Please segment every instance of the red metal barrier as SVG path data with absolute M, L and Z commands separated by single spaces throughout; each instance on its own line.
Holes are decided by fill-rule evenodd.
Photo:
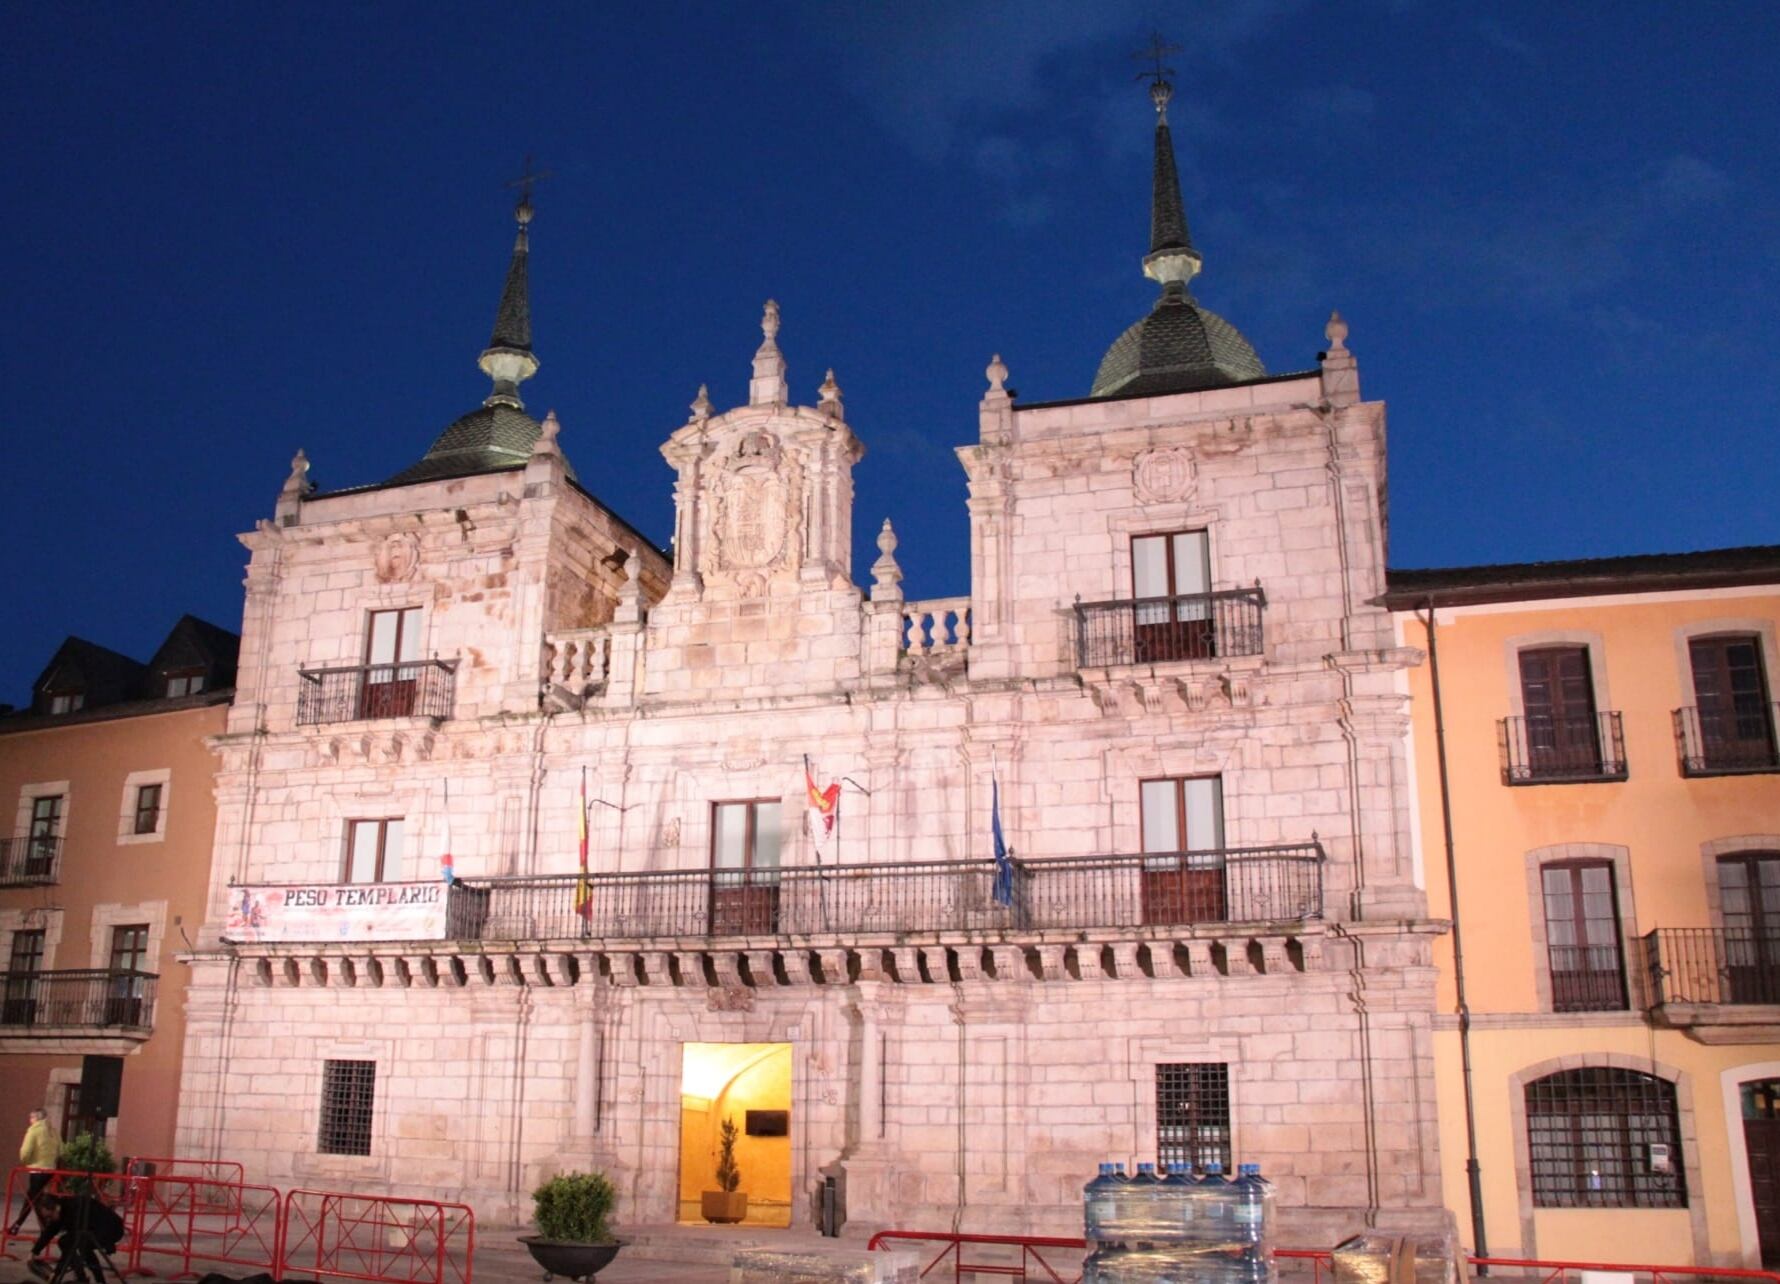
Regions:
M 1759 1269 L 1703 1266 L 1681 1266 L 1487 1257 L 1469 1257 L 1473 1267 L 1488 1267 L 1492 1273 L 1501 1268 L 1537 1273 L 1540 1284 L 1569 1284 L 1570 1272 L 1583 1270 L 1626 1273 L 1650 1277 L 1651 1284 L 1664 1284 L 1672 1280 L 1703 1280 L 1717 1278 L 1766 1281 L 1770 1284 L 1780 1284 L 1780 1272 Z
M 128 1174 L 144 1166 L 153 1166 L 149 1175 L 163 1177 L 183 1177 L 196 1179 L 202 1183 L 198 1193 L 201 1203 L 213 1212 L 239 1212 L 231 1204 L 233 1189 L 247 1184 L 244 1166 L 235 1161 L 148 1156 L 132 1156 L 125 1160 L 123 1169 Z
M 1059 1237 L 1011 1236 L 890 1230 L 877 1233 L 868 1242 L 867 1251 L 875 1251 L 899 1243 L 925 1243 L 942 1245 L 939 1252 L 921 1268 L 920 1276 L 924 1279 L 949 1261 L 955 1282 L 962 1281 L 966 1275 L 1002 1275 L 1021 1282 L 1035 1280 L 1053 1284 L 1080 1284 L 1080 1262 L 1053 1267 L 1040 1250 L 1048 1249 L 1062 1262 L 1062 1252 L 1070 1251 L 1080 1254 L 1088 1248 L 1085 1240 Z M 966 1246 L 998 1247 L 1004 1250 L 998 1261 L 965 1261 Z M 1013 1249 L 1018 1249 L 1018 1262 L 1012 1261 Z
M 474 1214 L 468 1206 L 433 1201 L 294 1189 L 284 1198 L 282 1266 L 277 1275 L 325 1276 L 387 1284 L 471 1284 L 475 1236 Z
M 117 1250 L 120 1256 L 127 1252 L 131 1241 L 132 1218 L 129 1213 L 131 1198 L 127 1179 L 123 1175 L 70 1170 L 44 1170 L 15 1166 L 8 1176 L 4 1222 L 0 1222 L 0 1259 L 18 1259 L 12 1245 L 21 1241 L 28 1246 L 37 1238 L 41 1226 L 34 1213 L 28 1220 L 20 1215 L 30 1177 L 47 1173 L 50 1179 L 41 1193 L 59 1195 L 90 1189 L 105 1203 L 118 1211 L 126 1222 L 126 1237 Z M 6 1229 L 15 1218 L 29 1223 L 16 1234 L 8 1233 Z
M 942 1244 L 939 1253 L 921 1269 L 922 1278 L 950 1261 L 955 1282 L 969 1272 L 1004 1275 L 1024 1283 L 1028 1278 L 1071 1284 L 1079 1279 L 1079 1273 L 1066 1279 L 1034 1252 L 1031 1257 L 1047 1274 L 1028 1274 L 1028 1246 L 1085 1251 L 1089 1247 L 1086 1239 L 952 1234 L 945 1232 L 885 1231 L 874 1235 L 866 1245 L 870 1252 L 897 1242 Z M 1586 1270 L 1626 1273 L 1649 1278 L 1649 1284 L 1669 1284 L 1718 1278 L 1780 1284 L 1780 1272 L 1746 1268 L 1677 1266 L 1470 1256 L 1469 1264 L 1495 1272 L 1504 1269 L 1537 1273 L 1537 1284 L 1573 1284 L 1571 1272 Z M 1274 1252 L 1282 1267 L 1291 1262 L 1310 1262 L 1313 1284 L 1333 1279 L 1333 1251 L 1279 1248 Z M 1008 1262 L 972 1265 L 963 1260 L 963 1246 L 968 1244 L 1022 1246 L 1019 1265 Z
M 127 1178 L 131 1211 L 128 1265 L 122 1269 L 126 1276 L 158 1274 L 144 1261 L 155 1257 L 163 1267 L 177 1261 L 172 1280 L 198 1276 L 194 1263 L 221 1264 L 276 1276 L 281 1258 L 282 1198 L 275 1188 L 196 1177 L 157 1175 Z

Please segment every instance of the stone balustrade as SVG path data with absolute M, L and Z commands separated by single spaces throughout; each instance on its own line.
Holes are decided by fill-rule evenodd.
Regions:
M 543 678 L 545 682 L 561 687 L 578 696 L 603 688 L 608 678 L 610 658 L 610 637 L 606 626 L 594 628 L 558 631 L 546 635 L 544 642 Z
M 920 658 L 933 662 L 963 658 L 968 649 L 970 634 L 970 598 L 966 596 L 905 603 L 902 611 L 901 650 L 905 657 Z

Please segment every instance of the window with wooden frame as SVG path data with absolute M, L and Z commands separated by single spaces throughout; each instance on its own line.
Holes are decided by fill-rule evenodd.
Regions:
M 1518 654 L 1523 716 L 1511 745 L 1511 782 L 1585 780 L 1624 775 L 1623 753 L 1604 753 L 1602 718 L 1596 708 L 1589 650 L 1586 646 L 1552 646 L 1522 649 Z
M 77 689 L 48 693 L 49 711 L 52 715 L 62 715 L 78 711 L 84 707 L 84 692 Z
M 48 874 L 54 867 L 57 846 L 61 837 L 65 799 L 62 795 L 44 795 L 32 799 L 25 872 L 25 876 L 38 877 Z
M 79 1082 L 62 1084 L 61 1140 L 65 1143 L 72 1141 L 79 1133 L 95 1131 L 92 1121 L 82 1114 Z
M 397 880 L 402 868 L 403 822 L 401 818 L 357 819 L 347 821 L 346 844 L 341 881 L 347 883 L 373 883 Z
M 371 1154 L 372 1128 L 375 1096 L 376 1064 L 373 1060 L 324 1060 L 317 1148 L 323 1154 L 367 1156 Z
M 1773 709 L 1763 661 L 1761 639 L 1756 634 L 1725 634 L 1690 638 L 1689 650 L 1696 705 L 1698 741 L 1689 767 L 1705 771 L 1766 770 L 1778 766 Z
M 125 924 L 112 927 L 108 968 L 111 974 L 107 983 L 106 1024 L 138 1026 L 144 1023 L 149 964 L 149 926 L 145 924 Z
M 1543 865 L 1541 875 L 1553 1009 L 1557 1012 L 1622 1010 L 1627 1006 L 1614 866 L 1608 861 L 1562 861 Z
M 1780 852 L 1750 851 L 1720 855 L 1716 864 L 1724 942 L 1723 972 L 1729 1003 L 1780 1004 Z
M 157 832 L 160 820 L 163 791 L 163 785 L 159 783 L 151 783 L 138 786 L 135 799 L 133 833 L 137 835 L 147 835 Z
M 1131 539 L 1135 656 L 1138 663 L 1214 657 L 1217 653 L 1215 624 L 1210 597 L 1211 575 L 1208 534 L 1204 529 L 1135 536 Z
M 28 929 L 13 932 L 4 994 L 0 1001 L 0 1026 L 31 1026 L 35 1021 L 37 990 L 40 983 L 37 974 L 42 971 L 46 941 L 45 930 Z
M 1229 1169 L 1232 1162 L 1229 1074 L 1227 1063 L 1173 1063 L 1156 1065 L 1156 1107 L 1157 1155 L 1159 1167 L 1182 1162 L 1200 1170 L 1215 1162 Z
M 1228 915 L 1221 780 L 1218 776 L 1147 779 L 1139 782 L 1143 860 L 1141 896 L 1144 923 L 1163 924 L 1226 921 Z
M 360 716 L 364 718 L 401 717 L 414 712 L 419 674 L 417 663 L 421 658 L 421 609 L 416 607 L 370 612 L 367 631 L 365 672 L 360 704 Z
M 749 935 L 775 932 L 778 920 L 781 841 L 781 804 L 779 799 L 717 802 L 712 805 L 712 864 L 711 930 L 714 935 Z
M 1687 1206 L 1684 1165 L 1674 1084 L 1649 1074 L 1612 1067 L 1587 1067 L 1559 1072 L 1526 1085 L 1525 1098 L 1533 1203 L 1540 1208 L 1678 1208 Z

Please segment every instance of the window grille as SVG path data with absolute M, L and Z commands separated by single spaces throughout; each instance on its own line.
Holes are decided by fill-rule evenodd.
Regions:
M 1215 1161 L 1228 1170 L 1231 1164 L 1231 1144 L 1228 1065 L 1220 1063 L 1157 1064 L 1156 1070 L 1156 1111 L 1159 1164 L 1185 1163 L 1200 1169 Z
M 372 1061 L 329 1060 L 324 1062 L 323 1089 L 318 1141 L 318 1151 L 324 1154 L 369 1155 L 371 1151 L 372 1110 L 374 1101 L 376 1064 Z
M 1616 1068 L 1592 1067 L 1550 1075 L 1526 1086 L 1526 1105 L 1534 1203 L 1536 1207 L 1646 1208 L 1684 1208 L 1687 1202 L 1674 1085 L 1654 1076 Z

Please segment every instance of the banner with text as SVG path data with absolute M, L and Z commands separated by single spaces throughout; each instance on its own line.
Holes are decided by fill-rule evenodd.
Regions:
M 445 937 L 449 888 L 441 881 L 402 883 L 233 887 L 223 938 L 233 943 L 358 941 L 439 940 Z

